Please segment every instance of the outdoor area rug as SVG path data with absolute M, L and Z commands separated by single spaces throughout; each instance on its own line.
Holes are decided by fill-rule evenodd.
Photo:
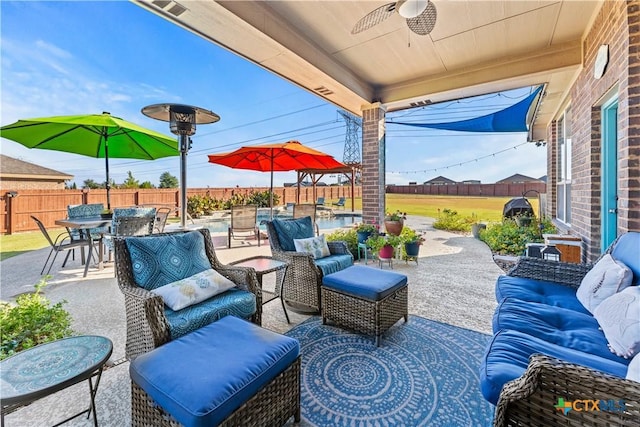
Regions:
M 339 328 L 331 324 L 323 325 L 320 316 L 311 317 L 285 334 L 300 341 L 302 357 L 301 394 L 302 417 L 309 425 L 318 426 L 484 426 L 491 425 L 494 407 L 482 397 L 479 386 L 479 369 L 480 361 L 490 337 L 481 333 L 411 315 L 406 325 L 402 319 L 383 336 L 380 347 L 375 347 L 375 338 Z

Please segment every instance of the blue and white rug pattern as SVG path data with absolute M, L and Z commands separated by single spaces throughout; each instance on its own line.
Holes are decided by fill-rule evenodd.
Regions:
M 312 317 L 285 334 L 300 340 L 302 356 L 301 399 L 303 419 L 314 426 L 484 426 L 492 424 L 494 407 L 485 400 L 480 393 L 478 372 L 481 358 L 490 336 L 484 334 L 410 315 L 406 325 L 402 319 L 384 335 L 380 347 L 376 347 L 374 337 L 363 335 L 331 325 L 323 325 L 320 317 Z

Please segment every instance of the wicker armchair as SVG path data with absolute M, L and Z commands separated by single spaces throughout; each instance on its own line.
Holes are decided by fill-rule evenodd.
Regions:
M 503 388 L 496 410 L 494 421 L 494 427 L 513 426 L 603 426 L 640 426 L 640 383 L 616 377 L 582 366 L 573 364 L 543 355 L 537 354 L 531 357 L 529 365 L 524 375 L 506 384 Z M 566 413 L 554 407 L 562 397 L 566 402 L 586 399 L 599 400 L 607 406 L 606 410 L 600 405 L 600 411 L 585 410 L 581 411 L 571 410 Z M 580 405 L 579 409 L 588 407 Z
M 284 300 L 304 307 L 316 312 L 320 310 L 321 295 L 320 295 L 323 273 L 311 254 L 300 252 L 287 251 L 282 248 L 275 228 L 272 221 L 267 221 L 266 226 L 273 258 L 289 263 L 282 288 L 282 295 Z M 349 255 L 353 265 L 353 257 L 348 248 L 346 242 L 340 241 L 327 241 L 331 255 Z M 277 279 L 281 281 L 281 272 L 277 272 Z
M 125 297 L 125 304 L 127 328 L 126 355 L 128 359 L 134 358 L 138 355 L 149 351 L 171 340 L 169 324 L 165 315 L 165 309 L 162 297 L 136 285 L 134 280 L 132 264 L 129 251 L 124 238 L 114 238 L 115 252 L 115 267 L 119 287 Z M 250 320 L 257 325 L 261 325 L 262 308 L 262 295 L 255 271 L 251 268 L 222 265 L 216 256 L 210 234 L 207 229 L 198 229 L 200 233 L 204 236 L 205 250 L 212 268 L 235 283 L 240 288 L 254 294 L 256 301 L 256 311 Z M 160 233 L 136 238 L 149 239 L 168 235 L 173 233 Z

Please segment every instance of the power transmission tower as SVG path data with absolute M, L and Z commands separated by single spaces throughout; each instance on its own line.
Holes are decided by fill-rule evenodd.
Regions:
M 346 131 L 343 158 L 343 163 L 350 165 L 360 164 L 361 160 L 361 154 L 359 140 L 359 130 L 361 127 L 361 119 L 358 117 L 344 110 L 339 110 L 338 112 L 346 122 Z

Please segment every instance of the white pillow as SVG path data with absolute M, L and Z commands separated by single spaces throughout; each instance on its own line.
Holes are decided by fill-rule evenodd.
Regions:
M 300 239 L 295 239 L 293 240 L 295 248 L 297 252 L 302 252 L 309 253 L 316 259 L 323 258 L 331 255 L 329 248 L 324 235 L 319 235 L 321 236 L 316 237 Z
M 611 296 L 603 301 L 594 311 L 594 315 L 605 335 L 609 343 L 610 350 L 617 355 L 626 358 L 631 358 L 640 351 L 640 286 L 631 286 Z
M 626 379 L 631 380 L 638 382 L 640 382 L 640 353 L 633 358 L 628 367 L 628 371 L 626 377 Z
M 627 287 L 631 284 L 633 277 L 633 273 L 627 266 L 620 262 L 615 260 L 608 253 L 602 257 L 584 277 L 576 293 L 577 298 L 587 310 L 593 313 L 597 306 L 607 298 Z
M 226 278 L 216 271 L 212 269 L 208 269 L 189 277 L 176 281 L 150 291 L 153 293 L 162 296 L 165 304 L 174 311 L 176 311 L 203 301 L 228 290 L 236 286 L 232 281 Z

